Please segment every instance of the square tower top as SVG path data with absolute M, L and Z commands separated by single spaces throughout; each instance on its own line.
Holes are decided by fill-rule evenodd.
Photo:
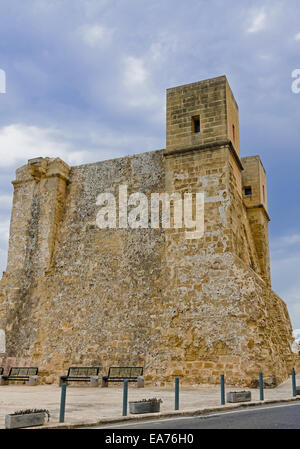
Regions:
M 198 147 L 229 140 L 232 144 L 238 156 L 240 156 L 239 122 L 238 107 L 227 80 L 226 76 L 219 77 L 167 89 L 167 131 L 166 152 Z
M 267 214 L 267 218 L 269 219 L 268 214 L 267 189 L 267 184 L 266 173 L 262 163 L 259 156 L 250 156 L 242 158 L 242 162 L 244 169 L 242 174 L 243 192 L 244 200 L 245 204 L 248 208 L 259 207 L 263 206 Z

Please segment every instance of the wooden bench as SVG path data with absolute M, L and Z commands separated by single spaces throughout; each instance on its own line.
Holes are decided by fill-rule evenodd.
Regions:
M 97 387 L 98 385 L 98 376 L 100 368 L 101 367 L 69 367 L 68 372 L 66 376 L 60 376 L 59 380 L 59 384 L 60 386 L 64 383 L 76 381 L 83 382 L 89 382 L 90 386 Z
M 11 367 L 7 376 L 2 375 L 1 378 L 1 385 L 5 385 L 10 381 L 24 381 L 22 382 L 28 381 L 28 385 L 32 386 L 36 384 L 37 379 L 38 375 L 38 368 L 36 367 Z
M 125 379 L 129 382 L 137 382 L 137 387 L 140 388 L 144 387 L 143 367 L 110 367 L 109 370 L 108 375 L 102 377 L 101 386 L 104 387 L 108 387 L 108 382 L 123 382 Z

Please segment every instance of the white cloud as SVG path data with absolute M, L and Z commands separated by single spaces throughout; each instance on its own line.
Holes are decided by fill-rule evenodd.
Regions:
M 256 12 L 248 29 L 247 30 L 248 33 L 256 33 L 264 29 L 266 24 L 266 14 L 264 10 L 262 10 Z
M 4 247 L 3 243 L 7 243 L 8 241 L 9 235 L 9 231 L 10 221 L 7 219 L 3 221 L 0 221 L 0 239 L 2 249 Z
M 291 234 L 293 235 L 288 235 L 283 237 L 282 239 L 282 243 L 285 245 L 291 245 L 300 244 L 300 234 Z
M 55 128 L 42 128 L 35 126 L 28 126 L 21 124 L 13 124 L 0 128 L 0 170 L 6 173 L 8 168 L 16 168 L 27 163 L 28 159 L 39 157 L 59 157 L 71 166 L 100 161 L 120 157 L 138 152 L 149 151 L 159 147 L 159 140 L 150 135 L 131 133 L 127 131 L 119 132 L 100 123 L 97 130 L 88 128 L 84 126 L 75 126 L 70 130 L 63 131 Z M 77 145 L 72 142 L 72 139 L 78 141 L 83 141 L 83 137 L 86 144 L 84 149 L 77 148 Z M 0 198 L 0 206 L 8 203 L 9 199 L 4 195 L 2 199 Z
M 164 61 L 169 59 L 170 55 L 174 55 L 181 51 L 186 51 L 186 47 L 188 44 L 182 39 L 178 35 L 178 34 L 168 30 L 164 30 L 159 32 L 155 40 L 151 44 L 149 49 L 148 56 L 154 63 L 161 65 Z
M 87 45 L 91 47 L 95 47 L 109 43 L 111 41 L 113 30 L 105 27 L 101 25 L 97 24 L 89 25 L 91 24 L 87 24 L 79 27 L 79 33 L 82 39 Z
M 137 85 L 145 83 L 148 77 L 148 74 L 145 68 L 144 63 L 142 59 L 129 56 L 124 59 L 124 76 L 123 80 L 126 87 L 136 87 Z
M 294 36 L 294 39 L 298 41 L 300 40 L 300 32 L 298 33 Z
M 10 209 L 12 204 L 12 195 L 0 195 L 0 209 Z
M 11 124 L 0 129 L 0 150 L 1 154 L 0 163 L 0 168 L 7 168 L 25 163 L 28 159 L 36 157 L 60 157 L 66 162 L 72 165 L 80 164 L 89 160 L 91 156 L 89 152 L 84 150 L 79 150 L 75 148 L 69 143 L 63 141 L 63 137 L 58 130 L 46 128 L 41 128 L 34 126 L 28 126 L 20 124 Z
M 297 245 L 300 244 L 300 234 L 292 233 L 290 234 L 284 235 L 272 241 L 272 247 L 273 251 L 277 254 L 285 253 L 288 251 L 289 256 L 292 257 L 291 249 L 292 250 L 297 250 Z M 300 246 L 299 248 L 299 254 L 300 252 Z
M 276 61 L 275 60 L 274 55 L 273 55 L 269 53 L 259 53 L 258 56 L 259 59 L 268 63 L 272 63 Z
M 147 70 L 145 62 L 142 58 L 138 58 L 130 56 L 126 56 L 123 61 L 123 65 L 124 69 L 122 73 L 123 97 L 123 101 L 126 106 L 142 108 L 146 110 L 149 109 L 157 108 L 159 114 L 161 107 L 162 98 L 154 92 L 151 82 L 151 78 L 149 70 Z

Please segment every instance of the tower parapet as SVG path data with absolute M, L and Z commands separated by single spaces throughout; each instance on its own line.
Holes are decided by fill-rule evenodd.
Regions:
M 268 224 L 270 218 L 268 213 L 267 190 L 267 183 L 265 170 L 259 156 L 251 156 L 242 158 L 244 169 L 242 176 L 243 195 L 244 201 L 247 211 L 248 218 L 255 244 L 261 270 L 264 279 L 268 285 L 271 285 L 270 262 L 269 247 Z
M 7 275 L 17 278 L 28 278 L 31 272 L 43 274 L 50 268 L 52 259 L 57 231 L 63 208 L 70 168 L 67 164 L 60 159 L 45 158 L 41 157 L 29 160 L 27 164 L 16 171 L 16 180 L 12 182 L 14 186 L 14 201 L 11 221 L 7 271 Z

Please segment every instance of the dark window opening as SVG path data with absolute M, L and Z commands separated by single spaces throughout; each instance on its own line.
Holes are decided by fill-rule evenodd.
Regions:
M 200 133 L 200 117 L 198 116 L 194 116 L 196 117 L 192 117 L 192 132 L 195 133 Z
M 245 187 L 244 191 L 246 196 L 252 195 L 252 188 L 250 187 Z
M 233 141 L 235 144 L 235 127 L 236 126 L 232 125 L 233 137 Z

